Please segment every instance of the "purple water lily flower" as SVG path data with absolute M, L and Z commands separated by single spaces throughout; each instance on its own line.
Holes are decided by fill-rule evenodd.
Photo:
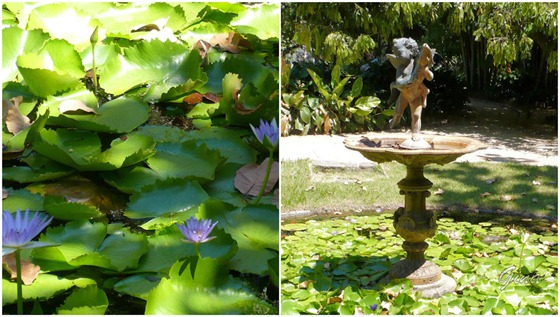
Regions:
M 176 224 L 179 229 L 186 238 L 185 242 L 189 243 L 193 243 L 197 244 L 207 242 L 217 237 L 213 236 L 209 237 L 209 235 L 218 222 L 212 224 L 212 220 L 198 220 L 192 216 L 186 221 L 186 225 L 182 225 Z
M 19 209 L 13 214 L 8 211 L 3 211 L 2 218 L 2 255 L 6 255 L 14 252 L 19 249 L 33 248 L 40 247 L 50 246 L 53 244 L 34 241 L 30 241 L 49 225 L 53 218 L 39 212 L 34 213 L 33 217 L 30 219 L 29 210 L 26 210 L 24 214 Z
M 272 151 L 278 146 L 279 138 L 279 132 L 277 124 L 275 118 L 269 123 L 265 122 L 261 118 L 260 122 L 260 127 L 256 128 L 252 125 L 250 125 L 253 132 L 259 141 L 268 149 Z

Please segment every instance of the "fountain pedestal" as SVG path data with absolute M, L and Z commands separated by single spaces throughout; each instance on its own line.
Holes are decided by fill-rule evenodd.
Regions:
M 411 281 L 415 290 L 421 292 L 424 297 L 436 298 L 455 290 L 456 282 L 451 277 L 444 275 L 439 267 L 434 263 L 425 259 L 424 254 L 428 247 L 425 240 L 434 236 L 437 229 L 436 214 L 432 211 L 426 209 L 426 198 L 430 196 L 430 189 L 433 184 L 424 177 L 424 165 L 435 163 L 442 165 L 453 161 L 461 155 L 485 148 L 484 144 L 474 139 L 459 137 L 432 137 L 425 139 L 430 145 L 430 149 L 412 150 L 399 147 L 403 142 L 408 139 L 408 135 L 396 134 L 381 134 L 366 137 L 345 140 L 345 146 L 350 149 L 358 151 L 365 157 L 373 161 L 380 163 L 394 160 L 406 166 L 407 170 L 406 177 L 397 183 L 401 193 L 405 198 L 405 204 L 395 212 L 393 223 L 397 233 L 404 239 L 403 248 L 407 252 L 407 257 L 393 265 L 385 281 L 396 278 L 406 278 Z
M 433 211 L 426 210 L 426 198 L 430 196 L 431 182 L 423 176 L 423 166 L 407 166 L 407 176 L 399 182 L 400 194 L 405 196 L 405 207 L 397 210 L 394 215 L 394 226 L 398 234 L 405 239 L 402 247 L 407 253 L 407 257 L 391 267 L 388 279 L 399 278 L 408 278 L 412 283 L 415 290 L 421 291 L 423 296 L 433 298 L 454 291 L 456 284 L 455 280 L 443 274 L 440 268 L 432 262 L 425 259 L 424 254 L 428 247 L 425 240 L 434 236 L 437 228 L 436 215 Z

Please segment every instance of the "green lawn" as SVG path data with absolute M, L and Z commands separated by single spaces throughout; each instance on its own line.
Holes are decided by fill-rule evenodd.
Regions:
M 509 163 L 452 163 L 444 166 L 428 165 L 425 169 L 425 176 L 433 183 L 432 194 L 427 200 L 428 208 L 435 209 L 458 208 L 512 211 L 540 216 L 557 217 L 558 195 L 558 168 L 549 166 L 532 166 Z M 313 166 L 309 160 L 283 161 L 281 165 L 281 197 L 282 211 L 309 210 L 337 210 L 342 211 L 381 209 L 393 209 L 404 204 L 404 200 L 395 184 L 405 176 L 406 171 L 404 166 L 395 162 L 381 164 L 369 169 L 321 169 Z

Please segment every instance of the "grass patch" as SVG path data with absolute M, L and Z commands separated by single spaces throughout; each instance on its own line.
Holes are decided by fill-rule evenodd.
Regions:
M 550 166 L 533 166 L 510 163 L 453 163 L 442 166 L 429 164 L 425 169 L 425 176 L 433 183 L 432 194 L 426 201 L 429 209 L 459 208 L 512 211 L 539 216 L 557 217 L 558 193 L 558 168 Z M 406 175 L 405 167 L 395 162 L 381 164 L 371 169 L 321 169 L 313 166 L 310 160 L 282 161 L 281 186 L 281 202 L 283 211 L 306 210 L 349 210 L 356 209 L 369 210 L 377 208 L 391 209 L 404 205 L 404 198 L 400 194 L 396 183 Z M 439 188 L 443 190 L 441 195 L 435 195 Z

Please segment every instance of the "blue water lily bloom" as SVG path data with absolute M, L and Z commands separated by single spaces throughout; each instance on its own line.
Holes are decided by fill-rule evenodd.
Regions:
M 252 125 L 250 125 L 253 132 L 257 138 L 268 150 L 272 151 L 278 146 L 279 140 L 279 132 L 277 124 L 275 118 L 269 123 L 265 122 L 261 119 L 260 121 L 260 125 L 257 129 Z
M 187 220 L 185 225 L 176 224 L 179 229 L 186 238 L 185 242 L 197 244 L 207 242 L 217 237 L 213 236 L 209 237 L 209 236 L 213 229 L 217 224 L 219 222 L 212 223 L 212 220 L 198 220 L 192 216 Z
M 34 241 L 30 241 L 49 225 L 53 218 L 45 214 L 38 212 L 34 213 L 30 220 L 30 211 L 26 209 L 25 214 L 18 209 L 14 215 L 8 211 L 3 211 L 2 218 L 2 255 L 6 255 L 14 252 L 19 249 L 33 248 L 49 246 L 53 244 Z

